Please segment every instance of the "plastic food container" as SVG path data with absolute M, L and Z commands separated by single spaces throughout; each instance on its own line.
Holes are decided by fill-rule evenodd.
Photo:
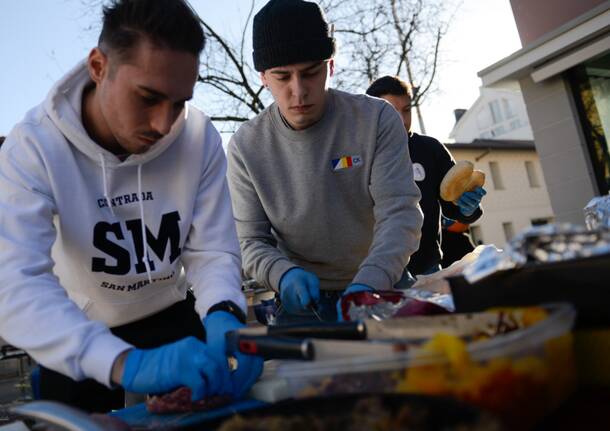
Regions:
M 520 429 L 530 427 L 546 414 L 555 408 L 570 394 L 576 383 L 576 377 L 571 330 L 575 317 L 574 309 L 569 303 L 546 306 L 503 310 L 507 313 L 516 312 L 522 313 L 523 328 L 476 342 L 477 334 L 463 337 L 439 333 L 422 345 L 405 352 L 382 358 L 361 357 L 345 360 L 282 363 L 276 370 L 276 376 L 282 380 L 291 396 L 298 398 L 346 393 L 381 392 L 416 393 L 454 397 L 490 411 L 503 420 L 509 428 Z

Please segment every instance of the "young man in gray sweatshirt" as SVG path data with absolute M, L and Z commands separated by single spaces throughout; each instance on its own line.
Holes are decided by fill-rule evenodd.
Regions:
M 253 64 L 276 101 L 257 117 L 241 126 L 228 146 L 228 175 L 245 273 L 280 294 L 281 306 L 278 323 L 323 319 L 336 321 L 335 305 L 342 294 L 375 289 L 391 289 L 400 279 L 412 253 L 418 249 L 423 217 L 419 206 L 420 192 L 415 183 L 407 143 L 408 138 L 400 117 L 388 102 L 363 95 L 353 95 L 328 88 L 328 78 L 333 75 L 335 43 L 324 15 L 316 3 L 299 0 L 270 0 L 255 16 L 253 26 Z

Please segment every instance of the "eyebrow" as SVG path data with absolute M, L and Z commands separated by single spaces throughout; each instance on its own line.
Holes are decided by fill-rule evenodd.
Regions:
M 320 62 L 316 63 L 309 66 L 303 69 L 298 71 L 299 72 L 308 72 L 324 64 L 324 60 Z M 291 71 L 283 70 L 278 70 L 274 71 L 270 71 L 271 74 L 282 75 L 289 74 L 290 72 Z
M 138 85 L 138 88 L 142 90 L 151 94 L 152 95 L 165 100 L 169 99 L 169 97 L 163 93 L 148 87 L 142 85 Z M 176 102 L 177 103 L 185 102 L 193 98 L 192 94 L 188 97 L 183 99 Z

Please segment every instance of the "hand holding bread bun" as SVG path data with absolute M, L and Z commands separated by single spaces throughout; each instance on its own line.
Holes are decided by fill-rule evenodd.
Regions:
M 440 185 L 440 195 L 443 200 L 450 202 L 456 203 L 460 197 L 464 192 L 473 191 L 478 187 L 482 187 L 485 182 L 485 175 L 482 171 L 476 170 L 471 162 L 467 161 L 459 161 L 450 169 L 444 177 Z

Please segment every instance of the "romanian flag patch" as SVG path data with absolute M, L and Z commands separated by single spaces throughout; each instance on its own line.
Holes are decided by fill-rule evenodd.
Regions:
M 331 160 L 332 171 L 337 171 L 362 165 L 362 160 L 360 156 L 345 156 L 340 158 Z

